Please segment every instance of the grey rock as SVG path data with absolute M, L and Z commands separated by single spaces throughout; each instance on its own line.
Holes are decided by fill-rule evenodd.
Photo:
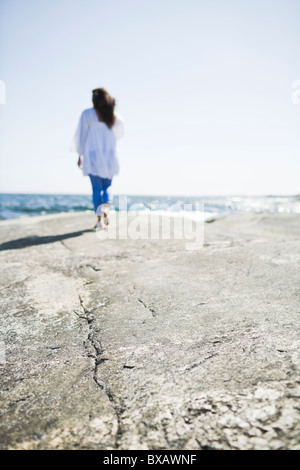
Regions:
M 300 370 L 299 304 L 300 216 L 295 214 L 249 214 L 231 215 L 205 225 L 204 249 L 193 252 L 185 250 L 185 240 L 123 240 L 101 239 L 90 229 L 95 222 L 91 214 L 66 214 L 28 218 L 0 222 L 1 290 L 1 329 L 0 344 L 1 406 L 0 449 L 300 449 Z

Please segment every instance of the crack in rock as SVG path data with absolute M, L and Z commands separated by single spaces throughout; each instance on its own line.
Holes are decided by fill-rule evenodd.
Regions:
M 145 309 L 146 309 L 150 312 L 153 317 L 156 317 L 157 315 L 157 314 L 156 310 L 152 307 L 148 306 L 139 296 L 137 299 L 139 303 L 141 303 Z M 134 290 L 128 289 L 129 294 L 131 295 L 135 295 L 136 291 L 138 290 L 137 286 L 134 284 L 133 283 L 132 288 Z
M 101 270 L 101 268 L 99 268 L 90 264 L 86 264 L 86 267 L 89 267 L 96 272 L 102 271 Z
M 59 240 L 60 242 L 67 250 L 72 251 L 70 247 L 62 240 Z
M 144 307 L 145 308 L 150 311 L 153 317 L 156 317 L 157 315 L 155 309 L 152 308 L 146 305 L 144 301 L 139 298 L 138 299 L 138 300 Z
M 196 363 L 189 367 L 184 370 L 187 371 L 187 372 L 192 370 L 198 367 L 204 363 L 208 360 L 212 358 L 217 355 L 219 354 L 217 353 L 213 354 L 212 354 L 206 357 L 201 361 L 197 363 Z
M 88 343 L 91 344 L 95 352 L 94 354 L 90 354 L 86 342 L 84 345 L 88 352 L 88 356 L 94 359 L 93 379 L 97 386 L 100 390 L 104 391 L 110 402 L 115 413 L 118 425 L 117 430 L 115 442 L 115 447 L 118 448 L 120 439 L 123 432 L 121 428 L 121 416 L 124 410 L 120 410 L 117 404 L 113 394 L 107 385 L 103 382 L 98 380 L 98 371 L 100 366 L 105 362 L 110 359 L 103 357 L 103 349 L 100 341 L 95 338 L 95 331 L 93 327 L 93 323 L 95 319 L 93 313 L 98 307 L 106 305 L 106 303 L 99 305 L 94 309 L 92 311 L 86 308 L 82 299 L 78 294 L 80 306 L 83 312 L 82 316 L 75 311 L 74 312 L 79 318 L 84 319 L 87 323 L 89 327 L 89 333 L 87 339 L 87 343 Z

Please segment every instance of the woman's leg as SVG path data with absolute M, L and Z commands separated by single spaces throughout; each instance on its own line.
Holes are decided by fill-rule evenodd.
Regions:
M 91 181 L 92 189 L 92 197 L 94 208 L 95 214 L 98 215 L 98 220 L 100 220 L 99 210 L 102 204 L 103 204 L 102 195 L 103 187 L 102 178 L 99 177 L 94 175 L 89 175 Z
M 112 194 L 111 189 L 112 179 L 104 179 L 103 177 L 102 181 L 103 189 L 102 202 L 103 206 L 104 222 L 107 226 L 109 223 L 108 214 L 110 206 L 112 202 Z

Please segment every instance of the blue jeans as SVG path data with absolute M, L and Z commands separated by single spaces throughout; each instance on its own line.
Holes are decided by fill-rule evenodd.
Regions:
M 90 174 L 89 176 L 91 181 L 92 187 L 92 192 L 93 190 L 92 196 L 95 213 L 99 215 L 102 213 L 100 205 L 107 203 L 112 203 L 111 185 L 112 181 L 111 179 L 103 178 Z

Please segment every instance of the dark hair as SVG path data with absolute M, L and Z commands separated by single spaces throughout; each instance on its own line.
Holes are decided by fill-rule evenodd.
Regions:
M 99 88 L 92 91 L 93 95 L 92 99 L 94 107 L 97 113 L 99 120 L 102 121 L 110 128 L 113 126 L 115 117 L 114 118 L 115 99 L 111 97 L 107 91 L 103 88 Z

